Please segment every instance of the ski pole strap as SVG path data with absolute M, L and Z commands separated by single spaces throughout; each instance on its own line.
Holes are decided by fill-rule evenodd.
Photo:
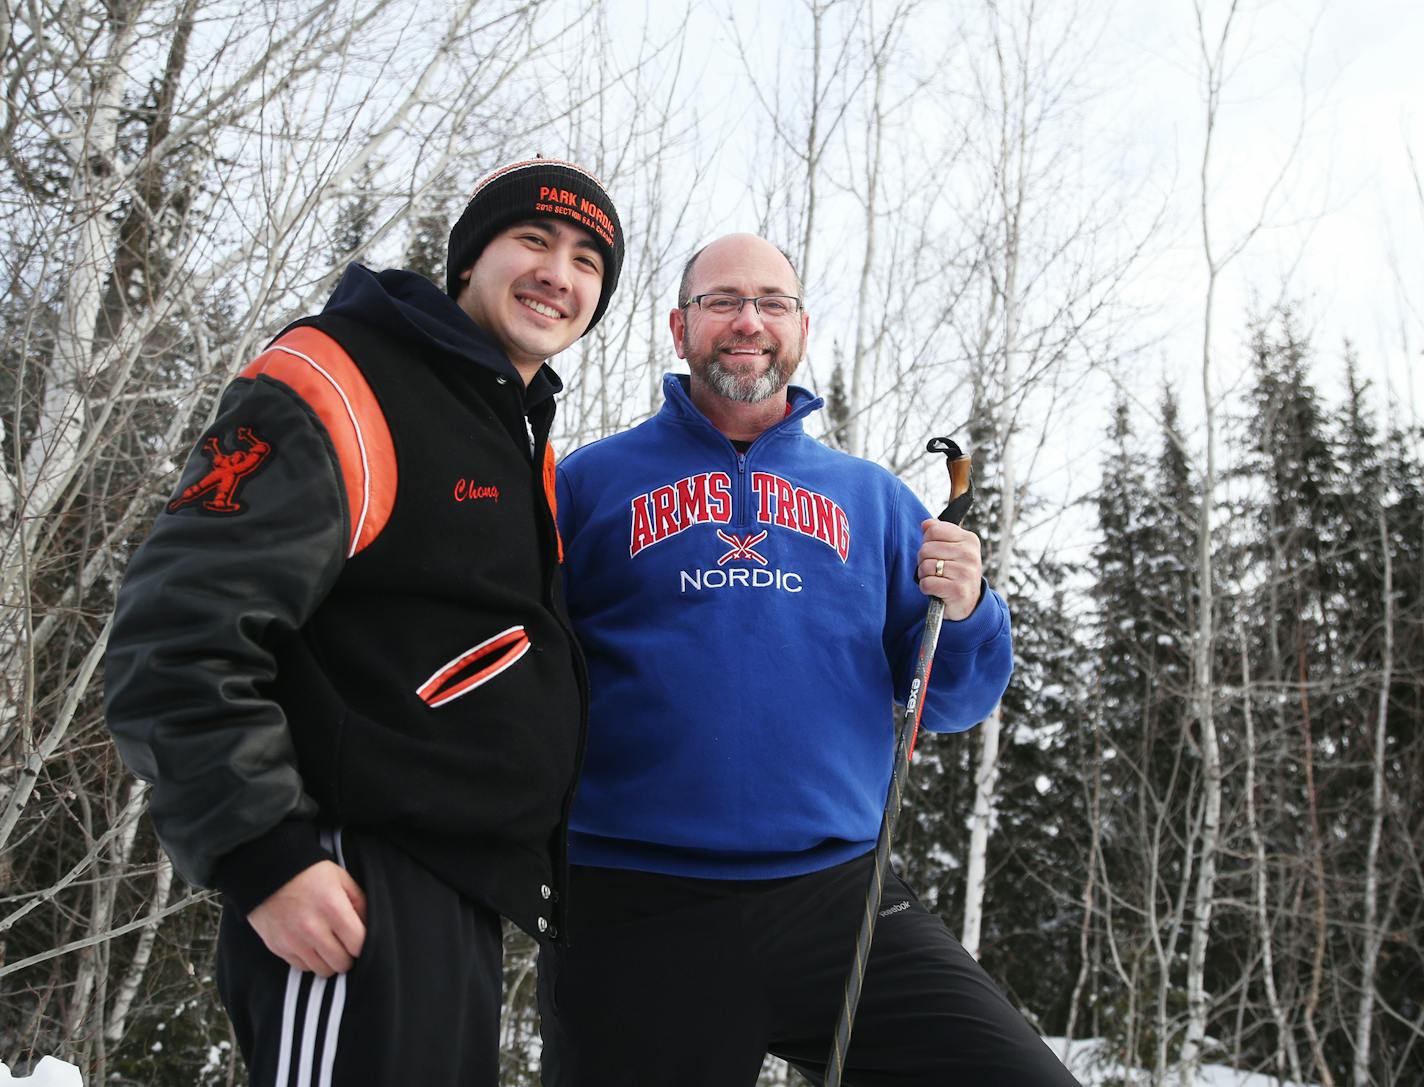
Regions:
M 946 465 L 950 478 L 950 500 L 939 516 L 940 520 L 961 525 L 973 502 L 972 474 L 971 469 L 972 461 L 952 439 L 936 437 L 929 440 L 926 451 L 942 453 L 946 456 Z

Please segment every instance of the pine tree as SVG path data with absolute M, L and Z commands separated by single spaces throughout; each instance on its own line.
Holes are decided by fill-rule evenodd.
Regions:
M 1287 1051 L 1298 1049 L 1301 1067 L 1310 1078 L 1346 1078 L 1349 1066 L 1348 1039 L 1335 1026 L 1351 1018 L 1338 995 L 1337 979 L 1354 972 L 1341 927 L 1352 912 L 1339 879 L 1357 865 L 1350 843 L 1361 827 L 1359 729 L 1348 706 L 1344 680 L 1361 631 L 1357 605 L 1341 594 L 1342 574 L 1357 582 L 1362 572 L 1342 544 L 1354 515 L 1343 486 L 1326 410 L 1310 377 L 1311 345 L 1290 308 L 1282 307 L 1254 323 L 1249 410 L 1242 421 L 1244 504 L 1241 561 L 1247 563 L 1239 604 L 1250 621 L 1246 626 L 1252 684 L 1244 691 L 1262 731 L 1256 754 L 1262 767 L 1259 804 L 1271 854 L 1284 861 L 1272 874 L 1272 900 L 1291 904 L 1288 919 L 1263 935 L 1237 911 L 1224 911 L 1217 967 L 1223 978 L 1254 958 L 1252 950 L 1238 941 L 1270 939 L 1283 1002 L 1297 1009 L 1298 1037 L 1282 1040 Z M 1351 455 L 1367 476 L 1370 438 L 1357 430 Z M 1222 890 L 1228 897 L 1248 893 L 1245 884 L 1226 880 Z
M 443 290 L 445 286 L 446 261 L 448 235 L 453 222 L 442 205 L 435 203 L 422 208 L 414 218 L 404 253 L 402 267 L 426 277 Z
M 373 172 L 368 164 L 359 174 L 353 194 L 342 202 L 338 210 L 331 241 L 330 260 L 334 267 L 341 267 L 348 263 L 365 264 L 368 260 L 366 248 L 371 239 L 378 204 L 373 191 Z
M 1384 753 L 1387 785 L 1386 851 L 1381 867 L 1390 877 L 1389 895 L 1394 896 L 1393 913 L 1375 984 L 1383 1005 L 1392 1011 L 1377 1017 L 1378 1042 L 1376 1060 L 1381 1068 L 1392 1070 L 1397 1083 L 1424 1082 L 1424 1049 L 1419 1044 L 1417 1024 L 1424 1013 L 1424 947 L 1406 934 L 1424 932 L 1424 891 L 1418 879 L 1420 863 L 1417 843 L 1424 841 L 1424 465 L 1418 451 L 1424 448 L 1424 428 L 1391 431 L 1384 444 L 1384 484 L 1386 521 L 1392 548 L 1392 567 L 1397 616 L 1394 651 L 1395 663 L 1387 698 L 1389 729 Z
M 826 417 L 830 425 L 825 436 L 827 442 L 837 448 L 848 450 L 849 425 L 853 415 L 850 403 L 845 374 L 846 370 L 844 353 L 838 340 L 832 344 L 833 363 L 830 390 L 826 397 Z
M 1175 829 L 1183 825 L 1193 786 L 1188 703 L 1191 645 L 1196 502 L 1172 393 L 1164 389 L 1160 410 L 1163 422 L 1161 448 L 1154 463 L 1136 447 L 1127 403 L 1117 403 L 1108 431 L 1109 455 L 1097 497 L 1099 542 L 1093 553 L 1094 648 L 1098 793 L 1101 798 L 1096 816 L 1104 884 L 1099 899 L 1096 1001 L 1097 1030 L 1131 1057 L 1152 1068 L 1178 1010 L 1165 1002 L 1180 982 L 1174 978 L 1173 918 L 1181 883 L 1191 871 Z

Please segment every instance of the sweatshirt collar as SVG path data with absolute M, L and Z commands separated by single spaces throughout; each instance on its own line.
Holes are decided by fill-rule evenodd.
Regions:
M 664 402 L 662 413 L 706 428 L 720 435 L 721 433 L 690 399 L 690 374 L 665 373 L 663 380 Z M 824 400 L 803 387 L 793 385 L 788 387 L 788 412 L 782 419 L 767 429 L 758 439 L 774 433 L 801 433 L 804 429 L 803 422 L 806 417 L 824 406 Z

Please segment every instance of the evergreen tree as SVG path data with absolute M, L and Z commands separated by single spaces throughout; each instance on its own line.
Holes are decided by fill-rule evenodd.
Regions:
M 827 443 L 841 449 L 849 449 L 847 444 L 852 413 L 845 375 L 846 368 L 844 354 L 839 341 L 834 341 L 832 346 L 833 364 L 830 390 L 826 397 L 826 417 L 830 425 L 825 436 Z
M 1096 815 L 1104 884 L 1100 896 L 1094 999 L 1097 1032 L 1109 1038 L 1120 1051 L 1150 1067 L 1177 1010 L 1163 1004 L 1163 995 L 1175 990 L 1173 940 L 1179 929 L 1170 923 L 1191 864 L 1179 837 L 1194 789 L 1188 710 L 1193 596 L 1196 495 L 1177 422 L 1177 405 L 1171 390 L 1164 390 L 1160 407 L 1163 423 L 1160 452 L 1152 462 L 1136 447 L 1127 402 L 1118 401 L 1108 431 L 1109 453 L 1097 498 L 1099 542 L 1093 553 L 1094 651 L 1098 757 L 1096 786 L 1101 800 Z
M 370 166 L 365 166 L 358 176 L 353 194 L 341 203 L 338 209 L 331 241 L 330 259 L 334 267 L 340 268 L 349 263 L 367 264 L 368 258 L 366 249 L 371 239 L 378 204 L 373 191 L 373 174 Z
M 429 279 L 443 290 L 445 286 L 447 248 L 449 232 L 453 222 L 444 206 L 438 203 L 434 203 L 420 209 L 414 218 L 402 261 L 402 266 Z
M 1225 909 L 1214 959 L 1220 987 L 1234 983 L 1261 953 L 1253 944 L 1270 939 L 1275 985 L 1284 1006 L 1296 1009 L 1290 1038 L 1258 1035 L 1262 1060 L 1283 1048 L 1296 1051 L 1307 1078 L 1349 1078 L 1354 1002 L 1340 988 L 1341 979 L 1358 975 L 1359 958 L 1349 953 L 1369 826 L 1370 764 L 1365 720 L 1375 720 L 1361 679 L 1377 658 L 1381 590 L 1376 502 L 1361 504 L 1359 489 L 1380 491 L 1380 451 L 1357 387 L 1343 417 L 1332 421 L 1310 377 L 1311 345 L 1290 308 L 1280 308 L 1254 325 L 1249 410 L 1242 421 L 1243 453 L 1239 477 L 1244 484 L 1241 593 L 1251 685 L 1242 690 L 1240 704 L 1255 711 L 1258 726 L 1259 808 L 1271 858 L 1269 898 L 1290 911 L 1264 933 L 1240 911 Z M 1240 878 L 1223 883 L 1227 900 L 1249 900 L 1250 882 Z M 1248 987 L 1259 995 L 1265 980 L 1253 970 Z
M 1424 932 L 1424 890 L 1418 878 L 1420 861 L 1417 843 L 1424 841 L 1424 464 L 1418 452 L 1424 448 L 1424 428 L 1391 432 L 1386 443 L 1385 470 L 1386 513 L 1393 558 L 1393 576 L 1398 622 L 1395 638 L 1395 663 L 1388 695 L 1389 731 L 1385 753 L 1387 780 L 1386 858 L 1382 869 L 1391 875 L 1391 895 L 1398 894 L 1376 983 L 1383 1004 L 1392 1010 L 1377 1018 L 1380 1039 L 1377 1060 L 1384 1069 L 1401 1069 L 1397 1082 L 1424 1081 L 1424 1049 L 1419 1044 L 1417 1025 L 1424 1015 L 1424 946 L 1406 934 Z

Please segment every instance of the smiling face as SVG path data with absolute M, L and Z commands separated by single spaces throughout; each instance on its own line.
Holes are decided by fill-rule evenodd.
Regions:
M 688 362 L 694 387 L 701 385 L 722 398 L 741 403 L 758 403 L 782 393 L 804 355 L 809 318 L 804 309 L 778 319 L 760 315 L 753 304 L 747 302 L 736 315 L 718 317 L 695 304 L 672 311 L 670 325 L 677 353 Z M 686 299 L 710 292 L 722 292 L 748 297 L 776 294 L 799 296 L 799 285 L 792 267 L 780 251 L 764 239 L 750 235 L 731 235 L 709 244 L 695 259 L 686 288 Z
M 486 245 L 472 267 L 460 275 L 463 285 L 455 300 L 476 323 L 499 343 L 527 383 L 543 362 L 572 344 L 586 329 L 598 304 L 603 280 L 603 258 L 592 235 L 580 227 L 546 219 L 535 219 L 504 229 Z

